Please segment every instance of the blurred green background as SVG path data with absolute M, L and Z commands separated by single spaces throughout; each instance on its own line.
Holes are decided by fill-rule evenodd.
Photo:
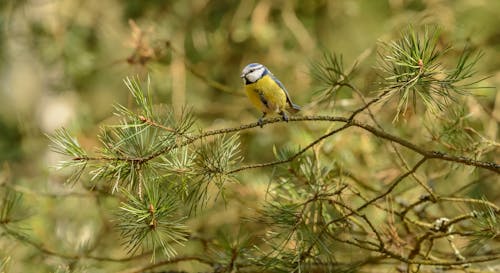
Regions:
M 242 1 L 178 0 L 165 1 L 151 0 L 98 1 L 94 0 L 2 0 L 0 4 L 0 183 L 12 182 L 28 191 L 57 193 L 73 190 L 63 184 L 65 174 L 53 168 L 60 158 L 49 151 L 46 135 L 58 128 L 66 127 L 76 134 L 83 146 L 91 149 L 98 145 L 95 137 L 99 125 L 108 124 L 115 102 L 131 106 L 130 96 L 122 81 L 125 77 L 138 75 L 144 79 L 150 74 L 155 102 L 170 104 L 178 113 L 186 105 L 192 108 L 198 127 L 204 130 L 234 126 L 255 121 L 260 115 L 245 98 L 239 72 L 248 62 L 264 63 L 286 86 L 297 104 L 305 106 L 305 114 L 320 114 L 326 110 L 309 106 L 318 87 L 310 73 L 310 63 L 320 59 L 325 51 L 342 54 L 346 68 L 359 58 L 357 84 L 367 96 L 374 96 L 376 76 L 374 71 L 377 43 L 391 39 L 409 25 L 436 24 L 443 29 L 443 42 L 461 48 L 467 42 L 485 53 L 477 66 L 479 75 L 490 76 L 483 84 L 496 88 L 477 91 L 479 95 L 476 114 L 484 125 L 485 135 L 494 140 L 498 138 L 499 98 L 496 91 L 500 84 L 500 0 L 404 0 L 294 1 L 246 0 Z M 272 146 L 290 142 L 301 146 L 312 141 L 310 137 L 294 129 L 296 125 L 279 124 L 260 131 L 245 132 L 242 137 L 244 154 L 246 162 L 264 162 L 273 158 Z M 40 198 L 33 194 L 28 196 L 29 213 L 46 216 L 35 218 L 31 231 L 41 238 L 72 236 L 67 234 L 52 234 L 61 225 L 80 225 L 60 220 L 82 201 L 65 199 L 63 209 L 60 200 Z M 328 114 L 339 115 L 349 110 L 351 94 L 340 93 L 337 108 Z M 265 174 L 254 173 L 244 179 L 265 179 Z M 390 121 L 394 113 L 380 113 L 381 119 Z M 344 141 L 336 145 L 362 145 L 362 139 L 355 143 Z M 92 232 L 97 224 L 90 223 L 88 227 L 80 227 L 79 233 L 86 228 Z M 19 249 L 6 247 L 0 246 L 7 251 Z M 86 213 L 97 213 L 89 208 L 81 217 Z

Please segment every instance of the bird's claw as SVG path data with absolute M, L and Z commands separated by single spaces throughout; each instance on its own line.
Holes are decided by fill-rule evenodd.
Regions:
M 259 123 L 257 124 L 261 127 L 259 128 L 263 128 L 263 119 L 261 118 L 259 118 L 257 123 Z
M 280 113 L 284 121 L 288 122 L 289 121 L 289 117 L 288 116 L 285 112 L 282 112 Z

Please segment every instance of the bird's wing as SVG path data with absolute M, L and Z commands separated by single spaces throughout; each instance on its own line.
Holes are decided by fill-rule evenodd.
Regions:
M 285 93 L 287 100 L 287 101 L 290 105 L 294 105 L 293 104 L 291 100 L 288 92 L 283 84 L 271 73 L 270 74 L 271 78 L 276 82 Z

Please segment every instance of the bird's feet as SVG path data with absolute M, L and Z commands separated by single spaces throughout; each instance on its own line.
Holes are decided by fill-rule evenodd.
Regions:
M 289 118 L 287 114 L 283 111 L 281 111 L 280 114 L 282 117 L 284 121 L 288 122 L 289 120 Z
M 258 122 L 257 122 L 261 129 L 262 127 L 263 129 L 263 118 L 262 117 L 258 119 Z
M 263 129 L 263 121 L 264 123 L 263 119 L 266 115 L 268 113 L 263 112 L 263 114 L 258 120 L 258 122 L 257 122 L 261 129 L 262 127 Z

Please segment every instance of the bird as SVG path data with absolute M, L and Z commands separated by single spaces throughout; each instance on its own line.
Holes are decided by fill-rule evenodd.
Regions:
M 258 124 L 262 129 L 263 125 L 263 118 L 268 114 L 278 114 L 282 117 L 284 121 L 288 122 L 289 118 L 287 113 L 294 114 L 301 110 L 301 107 L 293 103 L 288 92 L 282 83 L 263 65 L 259 63 L 249 63 L 242 71 L 240 77 L 242 78 L 245 85 L 245 90 L 248 97 L 253 105 L 262 112 L 262 116 L 258 120 Z

